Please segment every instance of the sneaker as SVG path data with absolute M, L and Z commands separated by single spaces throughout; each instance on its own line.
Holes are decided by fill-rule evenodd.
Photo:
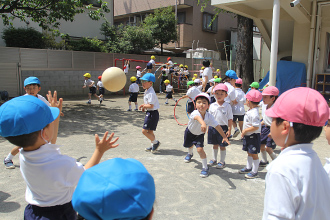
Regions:
M 133 111 L 130 109 L 126 110 L 129 111 Z
M 160 142 L 159 141 L 155 144 L 153 144 L 151 152 L 153 153 L 157 151 L 158 147 L 160 146 Z
M 231 134 L 228 138 L 229 139 L 233 137 Z
M 102 99 L 101 97 L 99 101 L 100 103 L 101 104 L 103 100 Z
M 188 153 L 184 160 L 187 164 L 188 163 L 192 161 L 191 160 L 193 156 L 193 154 L 190 154 Z
M 85 103 L 90 104 L 91 104 L 91 101 L 89 101 Z
M 203 168 L 200 174 L 200 176 L 204 178 L 207 177 L 208 177 L 209 173 L 209 168 Z
M 208 166 L 212 166 L 217 164 L 217 161 L 215 160 L 210 160 L 208 164 Z
M 237 128 L 237 131 L 236 129 L 233 135 L 233 137 L 237 137 L 240 132 Z
M 244 178 L 253 179 L 259 177 L 258 174 L 259 173 L 250 172 L 244 176 L 246 177 Z
M 145 148 L 145 151 L 150 152 L 152 150 L 152 146 Z
M 226 166 L 225 162 L 219 162 L 216 167 L 218 169 L 222 169 L 226 167 Z
M 12 160 L 8 160 L 4 159 L 4 164 L 7 170 L 8 169 L 15 169 L 15 167 Z
M 165 104 L 168 104 L 168 102 L 165 102 Z
M 269 163 L 269 161 L 265 162 L 261 160 L 259 164 L 259 167 L 266 167 Z
M 138 111 L 137 107 L 135 110 L 136 111 Z
M 248 173 L 252 171 L 252 167 L 251 169 L 247 169 L 245 166 L 243 169 L 239 170 L 240 175 L 241 174 Z

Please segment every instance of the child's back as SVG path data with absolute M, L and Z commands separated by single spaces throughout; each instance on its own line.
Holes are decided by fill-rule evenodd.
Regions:
M 232 106 L 233 115 L 244 115 L 245 113 L 244 104 L 246 101 L 245 94 L 242 90 L 241 88 L 235 88 L 235 98 L 237 102 L 238 103 Z

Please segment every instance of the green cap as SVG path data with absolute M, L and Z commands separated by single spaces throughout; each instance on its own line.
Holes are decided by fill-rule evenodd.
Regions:
M 188 81 L 187 83 L 187 87 L 188 86 L 195 84 L 194 81 Z
M 250 88 L 251 87 L 258 89 L 259 87 L 259 83 L 258 82 L 254 82 L 250 84 Z
M 221 78 L 217 78 L 213 81 L 216 83 L 220 83 L 221 82 Z

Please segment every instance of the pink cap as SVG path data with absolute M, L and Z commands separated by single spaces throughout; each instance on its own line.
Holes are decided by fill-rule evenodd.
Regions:
M 316 126 L 323 126 L 329 117 L 329 107 L 326 101 L 322 95 L 314 89 L 303 87 L 291 89 L 282 94 L 277 100 L 272 108 L 266 110 L 266 115 L 273 118 L 281 118 L 288 121 L 307 125 Z
M 222 90 L 228 92 L 228 88 L 225 84 L 221 83 L 217 84 L 214 88 L 213 91 Z
M 237 78 L 235 83 L 238 84 L 242 84 L 243 82 L 241 78 L 238 78 L 238 80 Z
M 136 66 L 136 69 L 140 69 L 141 67 L 140 66 Z
M 262 95 L 278 96 L 279 94 L 279 90 L 274 86 L 269 86 L 267 87 L 263 90 Z
M 197 98 L 202 96 L 207 98 L 209 101 L 210 104 L 210 96 L 206 93 L 201 93 L 199 94 L 195 97 L 195 100 L 197 100 Z
M 258 90 L 252 89 L 246 94 L 246 99 L 250 100 L 248 101 L 256 102 L 260 102 L 262 99 L 262 95 Z

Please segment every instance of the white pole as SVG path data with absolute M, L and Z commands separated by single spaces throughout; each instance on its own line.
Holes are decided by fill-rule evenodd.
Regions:
M 315 42 L 315 37 L 314 39 L 315 33 L 315 25 L 317 6 L 316 0 L 313 0 L 312 17 L 310 31 L 309 47 L 308 56 L 308 60 L 307 77 L 307 87 L 311 87 L 312 83 L 311 82 L 311 77 L 313 69 L 313 64 L 312 66 L 313 58 L 313 51 L 314 47 L 313 43 Z
M 273 10 L 272 29 L 271 48 L 270 66 L 269 83 L 270 86 L 275 86 L 276 84 L 276 78 L 277 64 L 278 44 L 279 29 L 280 13 L 280 0 L 274 0 L 273 6 Z

